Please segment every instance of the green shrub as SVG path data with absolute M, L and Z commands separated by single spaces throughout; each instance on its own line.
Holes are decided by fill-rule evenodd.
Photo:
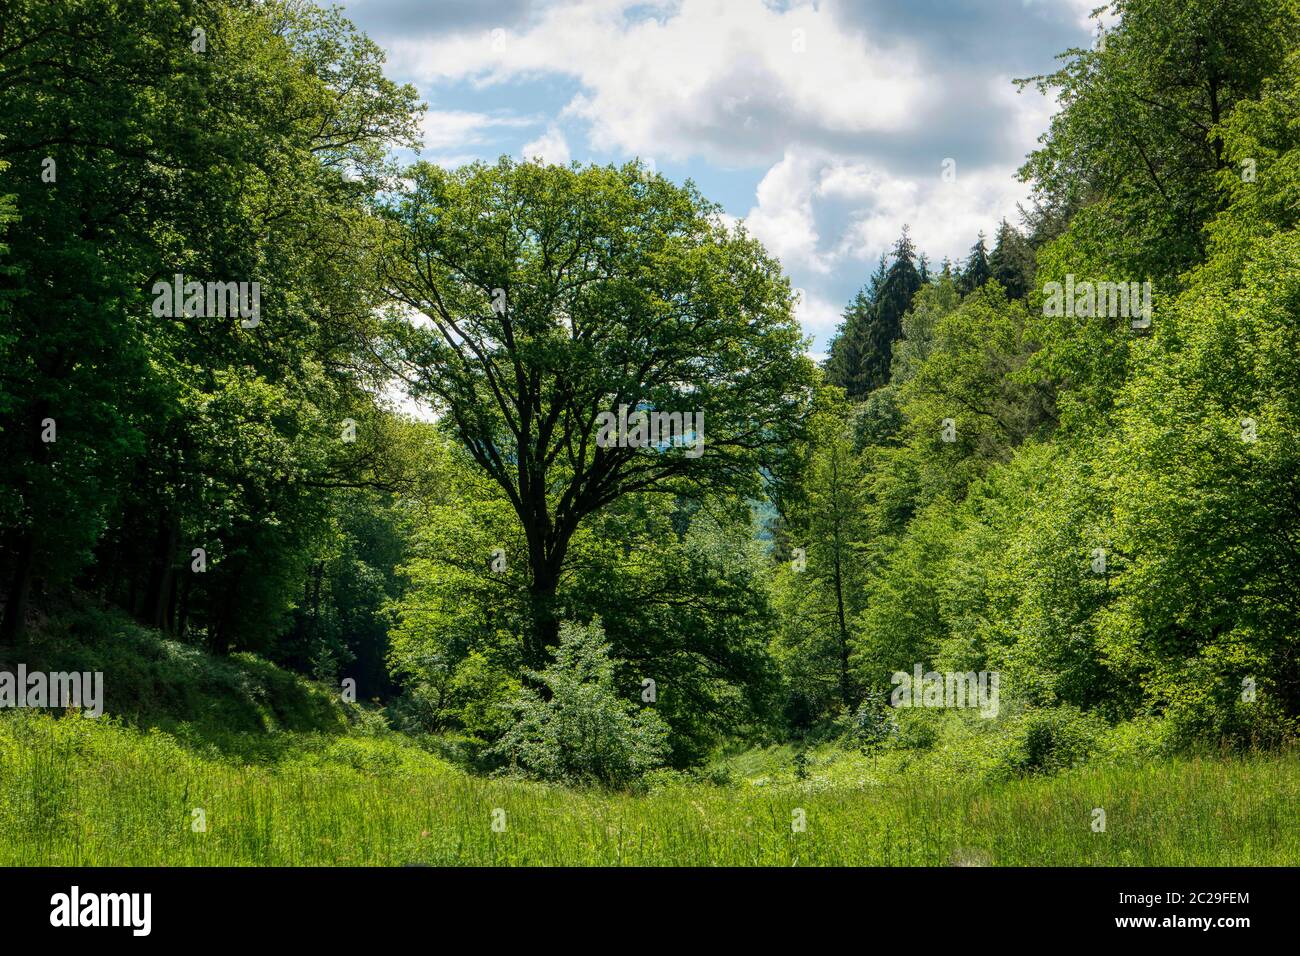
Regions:
M 893 711 L 897 732 L 893 738 L 896 746 L 905 749 L 924 750 L 932 748 L 940 738 L 940 724 L 945 715 L 941 711 L 922 708 L 900 708 Z
M 899 728 L 894 709 L 886 705 L 882 694 L 868 696 L 860 705 L 851 718 L 847 734 L 848 739 L 866 752 L 898 735 Z
M 1108 728 L 1103 719 L 1067 706 L 1054 708 L 1030 710 L 1009 718 L 1005 727 L 997 767 L 1005 775 L 1058 772 L 1083 762 L 1097 749 Z
M 522 688 L 514 705 L 515 721 L 492 751 L 515 768 L 539 779 L 575 784 L 627 785 L 645 772 L 662 764 L 668 753 L 668 726 L 652 709 L 640 707 L 617 694 L 614 677 L 616 662 L 610 658 L 602 627 L 598 621 L 590 625 L 564 623 L 554 662 L 540 672 L 530 672 L 530 677 L 548 690 L 548 700 L 532 688 Z
M 696 784 L 695 778 L 687 772 L 667 767 L 663 767 L 650 770 L 644 773 L 633 788 L 634 792 L 641 794 L 656 794 L 684 789 Z

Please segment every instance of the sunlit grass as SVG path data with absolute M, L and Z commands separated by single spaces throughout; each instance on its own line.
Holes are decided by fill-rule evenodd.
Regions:
M 907 776 L 882 784 L 686 785 L 644 795 L 585 792 L 466 775 L 414 747 L 382 739 L 310 744 L 302 757 L 268 764 L 194 754 L 163 733 L 145 734 L 109 722 L 12 712 L 0 717 L 0 865 L 618 865 L 1288 865 L 1300 861 L 1300 763 L 1291 755 L 1168 760 L 1135 766 L 1083 768 L 1057 776 L 993 782 L 955 780 L 938 785 Z M 1093 832 L 1093 808 L 1105 809 L 1106 832 Z M 505 830 L 493 831 L 493 810 L 505 810 Z M 204 811 L 207 832 L 194 832 L 195 808 Z M 804 811 L 806 831 L 794 832 L 795 810 Z

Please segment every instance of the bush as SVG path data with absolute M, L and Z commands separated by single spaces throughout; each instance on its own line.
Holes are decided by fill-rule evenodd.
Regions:
M 614 678 L 615 662 L 611 658 L 599 621 L 589 625 L 564 623 L 554 662 L 540 672 L 529 672 L 530 678 L 548 690 L 547 698 L 529 686 L 521 690 L 513 706 L 515 721 L 491 752 L 533 777 L 562 783 L 625 786 L 663 762 L 668 752 L 668 725 L 651 709 L 641 708 L 617 695 Z
M 886 705 L 882 694 L 874 694 L 865 698 L 851 718 L 847 736 L 850 741 L 865 753 L 899 733 L 898 723 L 894 711 Z
M 1103 719 L 1067 706 L 1057 708 L 1032 710 L 1012 718 L 999 755 L 998 766 L 1003 775 L 1034 773 L 1051 773 L 1066 769 L 1086 760 L 1100 745 L 1109 728 Z
M 657 794 L 681 790 L 695 785 L 697 781 L 691 774 L 680 770 L 665 767 L 651 770 L 642 775 L 633 788 L 634 792 L 641 794 Z
M 948 712 L 927 708 L 901 708 L 893 711 L 892 715 L 896 724 L 896 730 L 891 736 L 896 748 L 908 750 L 929 750 L 937 744 L 941 737 L 941 727 L 950 719 Z

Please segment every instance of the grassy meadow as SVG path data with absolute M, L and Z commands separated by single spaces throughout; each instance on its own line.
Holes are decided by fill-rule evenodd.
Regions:
M 1091 731 L 1076 723 L 1055 728 L 1052 748 L 1026 771 L 1025 742 L 1042 737 L 1044 728 L 1012 713 L 999 720 L 921 724 L 933 714 L 905 713 L 898 745 L 862 751 L 833 740 L 797 749 L 788 743 L 721 754 L 703 772 L 652 771 L 633 791 L 583 790 L 473 772 L 453 739 L 397 733 L 379 709 L 343 703 L 330 689 L 246 653 L 219 658 L 136 625 L 118 613 L 81 609 L 42 628 L 28 651 L 47 670 L 104 670 L 106 715 L 0 709 L 0 866 L 601 865 L 671 866 L 1288 865 L 1300 860 L 1300 761 L 1293 750 L 1193 756 L 1160 752 L 1152 729 L 1132 725 L 1097 736 L 1091 750 L 1080 749 Z M 1093 831 L 1094 809 L 1105 810 L 1105 831 Z
M 512 780 L 471 776 L 411 744 L 386 738 L 302 736 L 287 741 L 296 756 L 268 762 L 193 752 L 165 732 L 139 732 L 112 720 L 11 713 L 0 720 L 0 865 L 503 865 L 1287 865 L 1300 859 L 1300 763 L 1293 755 L 1174 759 L 1133 766 L 1086 767 L 1054 775 L 1000 781 L 956 780 L 939 784 L 906 774 L 889 783 L 827 780 L 814 774 L 802 782 L 669 783 L 640 794 L 582 792 Z M 1106 831 L 1092 831 L 1092 811 L 1106 809 Z M 493 830 L 496 810 L 504 810 L 504 829 Z M 803 810 L 806 829 L 795 832 L 796 811 Z M 204 827 L 198 829 L 194 809 L 202 809 Z

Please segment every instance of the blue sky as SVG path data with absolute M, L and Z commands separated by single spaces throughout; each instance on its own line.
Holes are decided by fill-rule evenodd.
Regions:
M 341 5 L 354 22 L 387 50 L 389 76 L 415 85 L 428 105 L 422 158 L 450 166 L 504 154 L 553 162 L 620 162 L 639 157 L 676 182 L 689 178 L 776 254 L 802 296 L 799 316 L 816 354 L 823 352 L 845 306 L 907 223 L 918 248 L 937 261 L 964 258 L 980 229 L 991 235 L 1002 216 L 1015 222 L 1027 190 L 1013 175 L 1052 115 L 1053 104 L 1033 91 L 1017 92 L 1010 79 L 1051 70 L 1058 52 L 1095 41 L 1094 0 L 866 0 L 812 3 L 717 0 L 541 2 L 537 0 L 348 0 Z M 943 178 L 945 159 L 956 176 Z

